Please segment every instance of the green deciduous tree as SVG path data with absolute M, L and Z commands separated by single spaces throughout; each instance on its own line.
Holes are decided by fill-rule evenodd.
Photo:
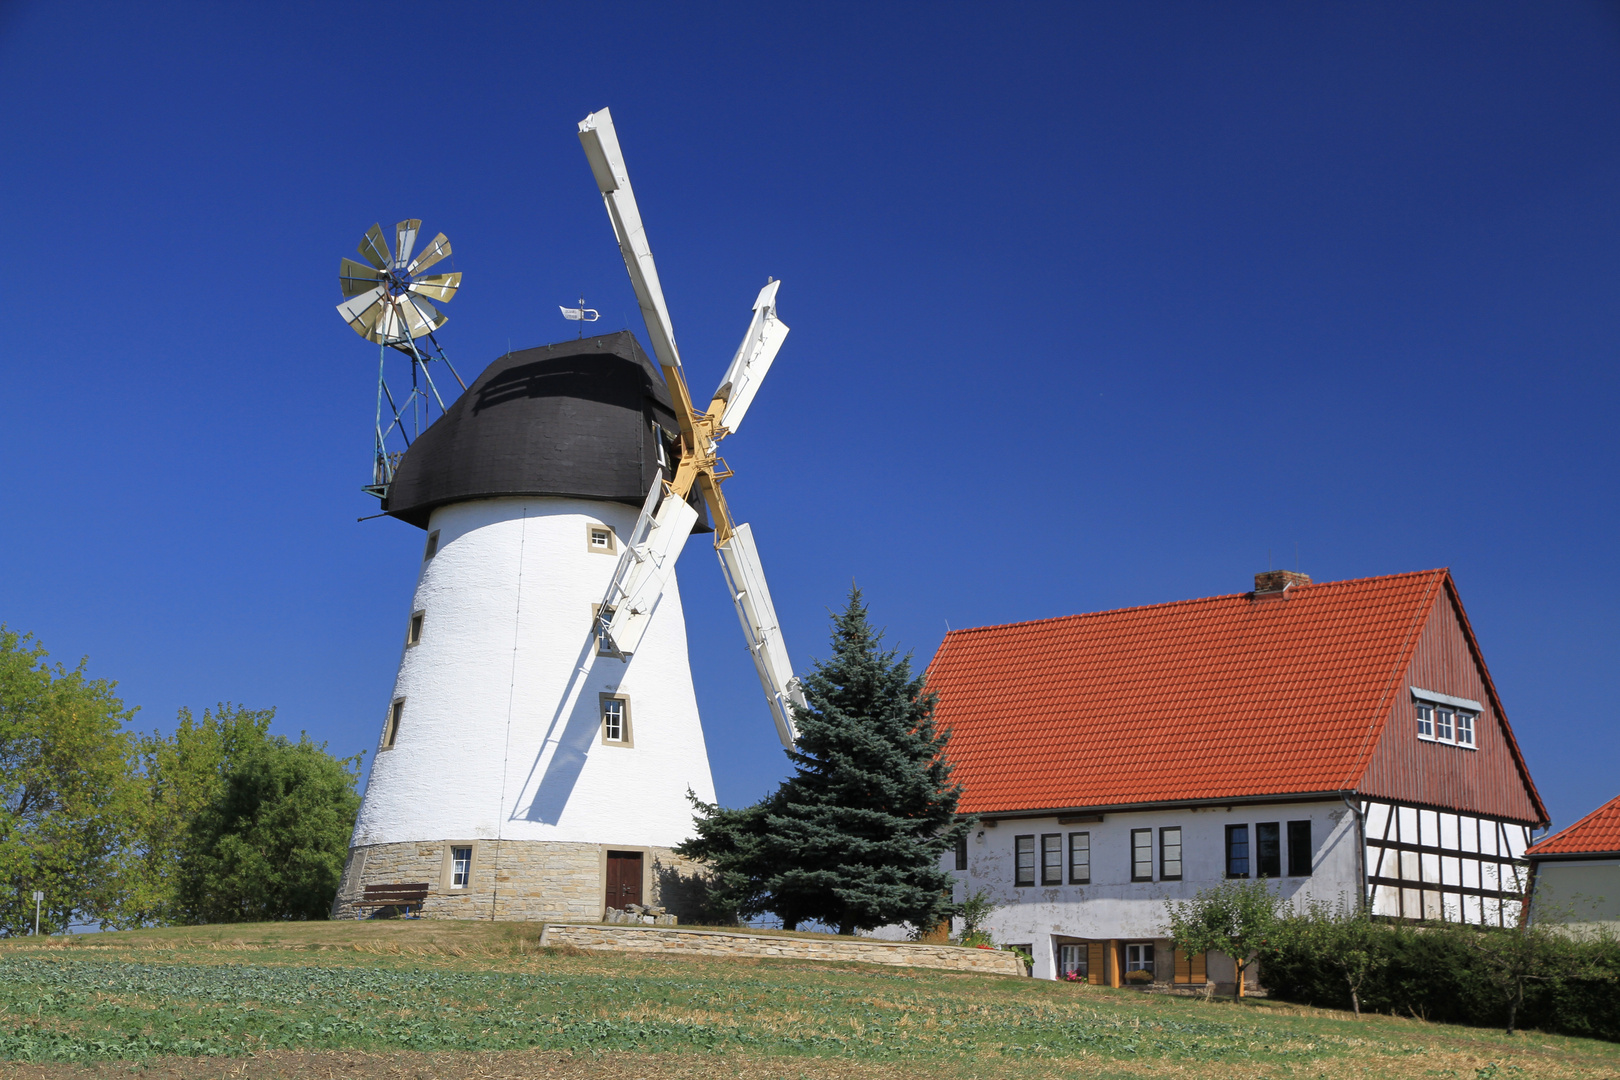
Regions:
M 1260 950 L 1268 946 L 1279 930 L 1279 911 L 1282 901 L 1265 880 L 1250 882 L 1230 881 L 1199 891 L 1190 901 L 1166 901 L 1170 935 L 1175 952 L 1193 954 L 1218 951 L 1232 957 L 1236 968 L 1236 996 L 1242 996 L 1245 971 Z
M 832 657 L 816 664 L 803 683 L 808 706 L 795 710 L 800 739 L 789 754 L 795 773 L 761 804 L 734 811 L 698 803 L 697 837 L 677 849 L 685 856 L 706 860 L 714 871 L 717 896 L 740 914 L 773 910 L 789 928 L 809 919 L 835 926 L 843 933 L 898 922 L 932 928 L 952 912 L 951 876 L 940 868 L 941 857 L 969 827 L 954 816 L 961 789 L 951 782 L 945 751 L 949 735 L 935 728 L 934 698 L 912 671 L 910 658 L 884 647 L 857 589 L 852 589 L 846 608 L 833 618 Z
M 142 830 L 141 872 L 126 902 L 142 923 L 172 924 L 198 920 L 183 904 L 180 891 L 182 881 L 195 870 L 204 853 L 197 846 L 207 840 L 192 827 L 224 795 L 229 777 L 248 751 L 266 741 L 275 710 L 251 710 L 224 702 L 197 722 L 189 708 L 181 708 L 174 732 L 168 737 L 155 732 L 140 739 L 140 754 L 147 794 Z
M 181 866 L 176 899 L 188 922 L 223 922 L 326 918 L 336 894 L 360 800 L 356 790 L 359 756 L 338 761 L 304 734 L 296 744 L 280 736 L 265 736 L 240 749 L 228 768 L 220 794 L 194 818 Z
M 131 918 L 122 901 L 134 873 L 141 795 L 134 771 L 134 741 L 124 726 L 134 715 L 114 693 L 116 683 L 86 678 L 84 660 L 74 669 L 48 663 L 46 651 L 31 637 L 0 626 L 0 933 L 21 934 L 33 928 L 35 889 L 45 892 L 40 931 L 56 932 L 79 920 L 107 926 L 125 925 Z

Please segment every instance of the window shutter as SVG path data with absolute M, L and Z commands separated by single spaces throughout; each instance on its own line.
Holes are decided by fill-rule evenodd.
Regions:
M 1088 968 L 1087 981 L 1089 985 L 1104 985 L 1106 978 L 1106 942 L 1092 941 L 1087 944 Z
M 1193 954 L 1177 951 L 1174 955 L 1174 972 L 1173 979 L 1174 983 L 1201 985 L 1207 981 L 1205 963 L 1207 954 L 1201 953 Z

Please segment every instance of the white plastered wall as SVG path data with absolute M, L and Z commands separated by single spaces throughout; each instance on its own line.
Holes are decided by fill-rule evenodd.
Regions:
M 692 814 L 686 790 L 711 803 L 715 795 L 690 675 L 684 620 L 676 578 L 672 576 L 639 650 L 628 663 L 595 654 L 591 610 L 601 599 L 619 556 L 588 549 L 587 526 L 605 523 L 627 537 L 638 512 L 627 505 L 574 499 L 506 498 L 454 504 L 434 511 L 428 531 L 439 531 L 438 551 L 423 563 L 410 607 L 400 613 L 398 631 L 403 642 L 411 613 L 425 612 L 421 641 L 404 649 L 392 698 L 406 702 L 393 748 L 378 749 L 354 834 L 353 845 L 465 838 L 558 841 L 668 847 L 691 835 Z M 599 704 L 603 692 L 629 697 L 632 747 L 602 743 Z M 379 702 L 376 721 L 380 741 L 390 702 Z
M 1001 908 L 991 916 L 987 926 L 996 943 L 1032 945 L 1035 978 L 1056 978 L 1056 938 L 1121 941 L 1163 939 L 1168 935 L 1165 901 L 1189 899 L 1198 891 L 1225 881 L 1225 825 L 1253 824 L 1305 820 L 1312 821 L 1313 871 L 1309 877 L 1282 877 L 1274 883 L 1281 895 L 1300 908 L 1308 900 L 1353 904 L 1359 889 L 1358 837 L 1355 816 L 1341 803 L 1314 802 L 1108 813 L 1101 822 L 1059 825 L 1056 817 L 999 820 L 994 826 L 981 822 L 968 837 L 968 871 L 955 872 L 957 901 L 982 888 Z M 1159 873 L 1158 856 L 1159 828 L 1178 825 L 1182 830 L 1183 875 L 1181 881 L 1131 881 L 1131 830 L 1153 829 L 1155 879 Z M 1055 834 L 1064 835 L 1064 885 L 1015 886 L 1015 836 L 1026 835 Z M 1091 833 L 1091 884 L 1068 885 L 1067 834 L 1082 831 Z M 953 856 L 947 855 L 944 866 L 954 867 Z

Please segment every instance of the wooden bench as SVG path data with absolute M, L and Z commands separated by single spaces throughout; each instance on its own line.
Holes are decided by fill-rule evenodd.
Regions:
M 399 907 L 408 915 L 413 905 L 419 912 L 431 888 L 428 883 L 365 885 L 363 898 L 356 904 L 358 919 L 363 908 Z

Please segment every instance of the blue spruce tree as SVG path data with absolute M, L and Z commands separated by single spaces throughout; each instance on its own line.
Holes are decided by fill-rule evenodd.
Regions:
M 969 827 L 955 815 L 962 788 L 951 782 L 945 751 L 949 735 L 936 729 L 933 718 L 935 700 L 912 670 L 911 657 L 883 647 L 881 632 L 873 630 L 859 589 L 852 589 L 846 608 L 834 618 L 831 659 L 817 663 L 803 683 L 808 706 L 795 710 L 800 739 L 789 754 L 796 771 L 775 793 L 757 805 L 733 811 L 699 803 L 698 837 L 679 848 L 682 854 L 706 860 L 712 868 L 714 905 L 729 915 L 774 911 L 789 929 L 809 919 L 837 927 L 841 934 L 903 921 L 927 931 L 952 914 L 951 880 L 940 861 Z

